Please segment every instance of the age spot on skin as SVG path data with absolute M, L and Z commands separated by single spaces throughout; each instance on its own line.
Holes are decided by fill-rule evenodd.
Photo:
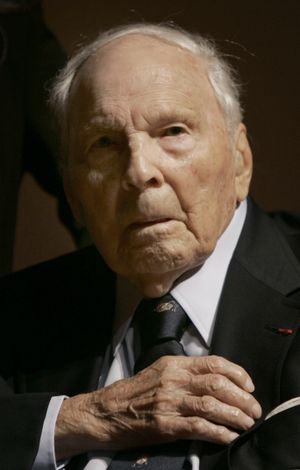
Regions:
M 90 183 L 95 184 L 102 183 L 103 179 L 103 174 L 98 171 L 94 169 L 92 171 L 91 169 L 88 175 L 88 179 Z

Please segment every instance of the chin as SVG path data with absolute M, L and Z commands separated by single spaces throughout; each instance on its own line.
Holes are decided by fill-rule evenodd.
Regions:
M 126 265 L 127 271 L 142 275 L 144 274 L 161 275 L 179 271 L 182 273 L 191 269 L 201 263 L 201 260 L 193 248 L 191 247 L 180 244 L 171 247 L 164 244 L 155 244 L 155 246 L 150 246 L 143 249 L 128 251 L 123 259 L 127 261 L 123 264 Z
M 175 257 L 166 256 L 158 258 L 154 257 L 145 257 L 135 259 L 136 262 L 131 261 L 131 263 L 127 265 L 127 271 L 122 273 L 122 275 L 135 285 L 144 296 L 152 298 L 153 297 L 160 297 L 170 291 L 173 285 L 178 278 L 186 272 L 189 271 L 202 263 L 197 259 L 196 261 L 194 258 L 190 259 L 186 257 Z
M 187 244 L 177 243 L 176 246 L 172 245 L 172 249 L 164 244 L 155 244 L 155 247 L 148 246 L 143 248 L 135 249 L 127 249 L 122 252 L 120 251 L 111 264 L 107 258 L 107 262 L 111 269 L 134 284 L 142 294 L 147 297 L 159 297 L 170 291 L 175 281 L 184 273 L 202 264 L 203 260 L 203 256 L 199 256 L 199 251 L 195 249 L 195 245 L 192 246 Z

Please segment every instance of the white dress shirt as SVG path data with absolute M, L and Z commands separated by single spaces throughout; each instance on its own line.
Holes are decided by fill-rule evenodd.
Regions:
M 247 205 L 244 200 L 236 210 L 230 223 L 218 241 L 215 250 L 202 266 L 182 276 L 175 284 L 170 292 L 183 308 L 191 321 L 190 325 L 184 334 L 181 341 L 187 355 L 201 356 L 209 353 L 218 304 L 228 267 L 245 221 Z M 119 329 L 114 336 L 112 343 L 107 349 L 99 380 L 99 388 L 110 384 L 115 381 L 132 375 L 134 366 L 133 341 L 133 329 L 129 328 L 132 314 L 142 297 L 132 287 L 128 285 L 126 280 L 118 279 L 117 288 L 117 301 L 116 305 L 117 313 L 127 318 L 129 313 L 130 317 Z M 64 469 L 64 464 L 56 465 L 54 451 L 54 436 L 55 422 L 64 397 L 53 397 L 50 402 L 41 437 L 39 450 L 32 470 L 49 470 Z M 84 470 L 106 470 L 111 460 L 113 454 L 106 451 L 89 454 L 90 459 Z M 200 470 L 200 463 L 197 450 L 201 442 L 194 442 L 191 446 L 189 457 L 193 470 Z

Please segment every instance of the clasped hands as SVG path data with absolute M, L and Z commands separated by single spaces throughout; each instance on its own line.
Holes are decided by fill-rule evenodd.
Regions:
M 178 356 L 164 356 L 148 367 L 132 377 L 120 380 L 107 387 L 90 393 L 80 395 L 64 400 L 57 421 L 55 439 L 56 456 L 57 460 L 93 450 L 116 450 L 173 441 L 180 439 L 203 440 L 227 445 L 238 436 L 238 432 L 245 430 L 253 426 L 255 420 L 261 416 L 261 407 L 252 394 L 254 387 L 252 380 L 243 368 L 219 356 L 190 357 Z

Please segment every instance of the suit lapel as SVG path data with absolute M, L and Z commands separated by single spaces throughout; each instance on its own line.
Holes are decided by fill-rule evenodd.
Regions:
M 211 353 L 222 355 L 229 359 L 242 365 L 250 374 L 256 386 L 255 394 L 261 403 L 266 413 L 280 401 L 280 380 L 282 364 L 299 326 L 299 312 L 300 304 L 295 298 L 300 289 L 300 271 L 296 260 L 289 248 L 268 218 L 255 207 L 250 204 L 244 229 L 229 268 L 219 306 L 212 344 Z
M 251 276 L 239 263 L 233 261 L 230 269 L 230 273 L 227 279 L 219 309 L 220 313 L 217 318 L 212 345 L 211 353 L 223 356 L 245 368 L 250 375 L 256 387 L 255 395 L 261 404 L 265 413 L 275 406 L 280 402 L 280 381 L 282 364 L 299 326 L 299 310 L 291 303 L 287 302 L 285 297 Z M 281 333 L 283 327 L 287 334 Z
M 219 305 L 210 353 L 225 357 L 245 368 L 250 375 L 256 387 L 254 394 L 262 406 L 264 415 L 281 402 L 281 380 L 283 365 L 299 328 L 300 318 L 300 275 L 299 264 L 292 252 L 272 221 L 250 203 L 244 229 L 229 267 Z M 201 459 L 201 469 L 205 470 L 226 467 L 226 449 L 220 446 L 204 444 Z M 300 389 L 296 393 L 300 394 Z

